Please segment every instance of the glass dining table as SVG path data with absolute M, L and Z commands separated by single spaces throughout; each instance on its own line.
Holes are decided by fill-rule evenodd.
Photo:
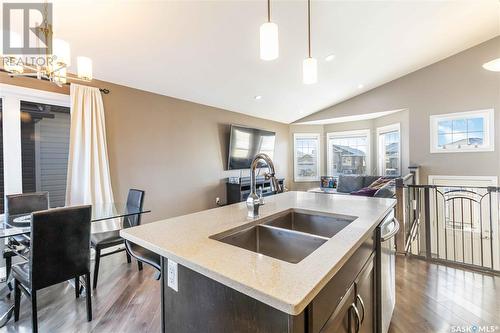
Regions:
M 140 209 L 136 207 L 131 207 L 124 203 L 110 203 L 106 204 L 100 204 L 92 205 L 92 215 L 91 219 L 92 225 L 92 233 L 96 233 L 123 229 L 129 226 L 123 223 L 124 217 L 144 214 L 152 212 L 148 209 Z M 31 220 L 31 214 L 22 214 L 20 215 L 4 215 L 0 216 L 0 244 L 4 244 L 3 239 L 14 236 L 25 235 L 29 237 Z M 12 293 L 11 277 L 7 276 L 4 283 L 0 284 L 0 327 L 4 326 L 12 316 L 14 307 L 13 301 L 13 297 L 8 295 Z

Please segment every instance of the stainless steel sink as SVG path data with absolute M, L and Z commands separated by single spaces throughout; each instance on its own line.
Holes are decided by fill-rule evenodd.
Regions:
M 356 219 L 356 217 L 340 215 L 320 214 L 299 210 L 295 210 L 291 209 L 262 219 L 254 222 L 249 226 L 236 228 L 210 237 L 210 238 L 251 251 L 292 263 L 298 263 L 318 248 L 350 223 Z
M 262 225 L 256 225 L 221 238 L 219 241 L 239 247 L 248 250 L 292 263 L 297 263 L 306 257 L 320 246 L 328 240 L 325 238 L 268 226 Z
M 356 217 L 343 215 L 321 215 L 314 213 L 307 213 L 304 211 L 299 211 L 291 210 L 279 215 L 270 217 L 269 220 L 263 222 L 263 224 L 286 229 L 298 231 L 320 236 L 331 238 L 343 229 L 349 224 L 356 219 Z

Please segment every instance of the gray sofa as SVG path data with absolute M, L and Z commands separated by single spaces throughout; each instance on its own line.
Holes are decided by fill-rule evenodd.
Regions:
M 349 194 L 353 192 L 357 191 L 368 186 L 381 177 L 381 176 L 355 175 L 340 175 L 338 179 L 337 188 L 337 193 L 342 193 Z M 395 185 L 391 182 L 379 189 L 373 196 L 376 197 L 387 198 L 391 198 L 395 196 Z M 386 177 L 389 178 L 396 178 L 394 177 Z

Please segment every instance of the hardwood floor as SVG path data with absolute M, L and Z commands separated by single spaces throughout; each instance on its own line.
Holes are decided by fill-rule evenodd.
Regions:
M 428 263 L 420 260 L 397 257 L 397 303 L 390 329 L 390 333 L 411 332 L 452 332 L 452 326 L 487 325 L 500 326 L 500 278 Z M 42 290 L 39 295 L 39 324 L 40 332 L 106 332 L 114 333 L 131 332 L 160 332 L 160 286 L 159 281 L 154 280 L 154 269 L 145 266 L 143 272 L 138 272 L 136 262 L 127 265 L 125 255 L 118 254 L 102 259 L 98 288 L 93 293 L 93 322 L 86 322 L 85 297 L 75 299 L 72 287 L 67 284 L 62 284 Z M 29 302 L 23 297 L 20 322 L 16 323 L 11 320 L 0 332 L 31 332 L 30 309 Z M 495 331 L 500 332 L 500 327 Z
M 479 330 L 460 331 L 459 329 L 475 325 L 482 326 L 493 326 L 495 330 L 481 331 L 482 332 L 500 332 L 500 278 L 469 271 L 429 263 L 422 260 L 397 257 L 396 274 L 396 306 L 389 331 L 393 333 L 408 332 L 480 332 Z
M 133 332 L 160 332 L 160 282 L 154 279 L 156 271 L 146 264 L 140 273 L 137 268 L 137 263 L 134 259 L 131 264 L 127 264 L 125 254 L 122 253 L 102 258 L 99 274 L 99 283 L 97 289 L 92 292 L 93 322 L 86 322 L 85 296 L 75 299 L 74 289 L 66 282 L 40 291 L 38 295 L 38 310 L 39 332 L 55 333 L 90 332 L 108 332 L 112 333 Z M 20 320 L 15 324 L 12 318 L 5 327 L 0 329 L 0 333 L 7 332 L 26 333 L 31 332 L 31 310 L 29 301 L 22 296 Z

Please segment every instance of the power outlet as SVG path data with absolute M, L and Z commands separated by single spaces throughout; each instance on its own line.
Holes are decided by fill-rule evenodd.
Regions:
M 167 268 L 168 273 L 167 276 L 167 283 L 168 287 L 169 287 L 177 292 L 178 290 L 178 267 L 177 263 L 170 259 L 168 259 Z

